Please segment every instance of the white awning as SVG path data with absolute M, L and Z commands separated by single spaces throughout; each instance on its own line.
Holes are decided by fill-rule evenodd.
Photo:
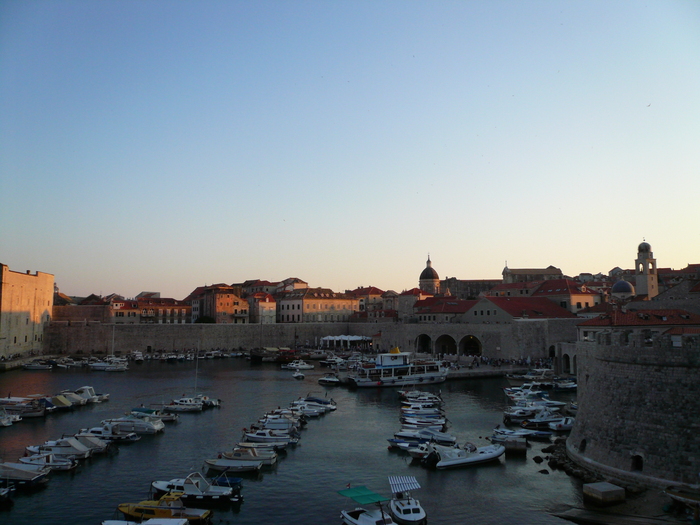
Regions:
M 419 484 L 414 476 L 389 476 L 389 481 L 391 488 L 392 493 L 402 492 L 419 489 L 421 488 Z

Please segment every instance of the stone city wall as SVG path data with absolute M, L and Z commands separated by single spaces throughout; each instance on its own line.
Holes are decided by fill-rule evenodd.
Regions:
M 262 325 L 258 324 L 142 324 L 138 325 L 64 322 L 53 322 L 47 330 L 47 345 L 43 352 L 49 354 L 111 354 L 123 355 L 136 351 L 147 351 L 224 348 L 229 350 L 248 349 L 259 347 L 293 347 L 295 342 L 302 346 L 318 347 L 323 336 L 354 335 L 374 337 L 379 346 L 378 351 L 387 351 L 396 345 L 405 351 L 416 352 L 418 339 L 421 334 L 430 338 L 433 352 L 441 352 L 434 344 L 438 338 L 448 336 L 456 342 L 457 346 L 469 336 L 477 338 L 480 343 L 482 355 L 495 358 L 547 357 L 551 346 L 562 340 L 573 341 L 576 336 L 575 325 L 568 320 L 564 323 L 541 320 L 498 324 L 458 324 L 454 323 L 416 324 L 389 323 L 311 323 Z
M 578 412 L 574 428 L 567 442 L 569 457 L 583 466 L 601 474 L 645 485 L 662 486 L 677 483 L 697 484 L 700 480 L 700 419 L 697 415 L 700 408 L 700 336 L 684 337 L 681 346 L 674 346 L 669 337 L 655 337 L 652 344 L 646 345 L 642 336 L 627 336 L 618 332 L 598 334 L 596 342 L 579 342 L 578 347 Z

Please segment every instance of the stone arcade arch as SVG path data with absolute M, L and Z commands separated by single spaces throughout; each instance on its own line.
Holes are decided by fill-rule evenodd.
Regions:
M 416 352 L 420 353 L 424 353 L 433 354 L 433 342 L 431 337 L 426 334 L 420 334 L 416 339 L 415 344 Z
M 463 355 L 482 356 L 482 343 L 476 336 L 472 335 L 467 335 L 460 340 L 459 347 L 459 354 Z
M 448 355 L 452 354 L 453 355 L 457 354 L 457 345 L 453 337 L 449 335 L 443 334 L 436 339 L 435 344 L 435 353 L 437 354 Z
M 565 373 L 570 374 L 572 373 L 571 360 L 569 355 L 565 353 L 562 357 L 562 371 Z

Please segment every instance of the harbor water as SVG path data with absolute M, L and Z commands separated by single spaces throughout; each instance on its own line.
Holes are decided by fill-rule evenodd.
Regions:
M 240 357 L 172 363 L 146 361 L 120 373 L 97 372 L 82 368 L 31 371 L 17 370 L 0 374 L 0 395 L 54 394 L 90 384 L 99 393 L 110 393 L 110 401 L 26 420 L 9 427 L 0 428 L 0 454 L 2 461 L 17 461 L 27 447 L 98 425 L 102 419 L 122 416 L 135 406 L 161 403 L 197 392 L 222 400 L 221 407 L 180 415 L 179 422 L 166 424 L 165 432 L 119 447 L 119 453 L 87 459 L 72 473 L 53 472 L 45 489 L 15 493 L 12 509 L 0 511 L 0 523 L 19 525 L 97 525 L 107 519 L 124 519 L 116 510 L 117 504 L 148 499 L 151 481 L 183 477 L 202 468 L 204 460 L 230 449 L 241 439 L 242 430 L 268 411 L 307 395 L 332 397 L 337 403 L 337 411 L 309 420 L 296 447 L 290 447 L 275 467 L 265 467 L 259 476 L 242 476 L 244 502 L 238 506 L 214 511 L 213 523 L 310 525 L 341 523 L 339 510 L 355 508 L 357 504 L 336 493 L 348 486 L 363 486 L 389 497 L 388 475 L 415 475 L 422 488 L 413 493 L 426 509 L 430 525 L 467 524 L 529 525 L 566 523 L 551 513 L 572 506 L 581 506 L 581 482 L 534 460 L 548 443 L 533 442 L 524 456 L 502 456 L 498 462 L 445 471 L 429 470 L 412 462 L 407 454 L 388 449 L 388 441 L 399 428 L 399 399 L 395 388 L 349 390 L 344 387 L 322 387 L 316 382 L 326 370 L 317 363 L 300 381 L 274 363 L 254 364 Z M 482 447 L 496 424 L 501 424 L 506 398 L 501 389 L 508 384 L 503 378 L 457 379 L 430 387 L 430 391 L 442 393 L 449 429 L 461 444 L 470 441 Z

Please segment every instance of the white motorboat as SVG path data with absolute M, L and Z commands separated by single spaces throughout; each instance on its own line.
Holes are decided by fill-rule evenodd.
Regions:
M 212 398 L 201 393 L 196 395 L 192 398 L 197 402 L 201 402 L 204 408 L 220 407 L 221 400 L 217 398 Z
M 442 430 L 447 423 L 447 418 L 432 418 L 410 417 L 405 416 L 400 418 L 403 428 L 412 428 L 416 429 L 421 428 L 429 428 L 437 430 Z
M 330 399 L 325 397 L 323 398 L 311 396 L 308 396 L 300 400 L 308 404 L 317 405 L 322 405 L 326 411 L 334 411 L 337 409 L 337 405 L 335 401 L 331 398 Z
M 206 459 L 204 463 L 204 467 L 209 470 L 217 472 L 225 472 L 229 473 L 242 472 L 249 472 L 258 471 L 262 468 L 263 464 L 262 460 L 235 460 L 220 458 L 213 459 Z
M 152 487 L 157 497 L 159 497 L 170 492 L 176 492 L 180 493 L 180 499 L 185 503 L 192 503 L 213 505 L 220 504 L 227 504 L 241 501 L 240 491 L 236 488 L 216 485 L 211 484 L 200 472 L 193 472 L 185 478 L 177 479 L 172 479 L 168 481 L 156 481 L 152 482 Z
M 52 370 L 53 365 L 42 360 L 35 360 L 28 363 L 23 364 L 23 369 L 28 370 Z
M 46 441 L 43 445 L 27 446 L 26 449 L 30 454 L 37 454 L 50 453 L 58 457 L 72 457 L 76 459 L 84 459 L 92 456 L 92 450 L 82 444 L 75 437 L 64 437 L 57 440 Z
M 416 446 L 407 447 L 405 450 L 411 457 L 411 458 L 420 460 L 427 456 L 430 453 L 431 449 L 429 448 L 427 443 L 419 443 L 415 444 L 411 444 Z
M 292 377 L 297 380 L 301 380 L 305 379 L 305 375 L 298 369 L 293 372 Z
M 549 430 L 549 424 L 553 422 L 559 422 L 562 418 L 561 414 L 558 414 L 549 410 L 544 410 L 539 412 L 531 418 L 523 420 L 520 424 L 523 428 L 530 429 L 542 429 Z
M 132 409 L 130 414 L 134 417 L 140 418 L 147 417 L 153 419 L 158 419 L 164 422 L 177 422 L 179 419 L 179 415 L 175 413 L 166 412 L 161 409 L 153 408 L 148 408 L 141 406 Z
M 454 445 L 458 441 L 456 437 L 450 434 L 430 429 L 431 428 L 422 428 L 417 430 L 402 430 L 394 434 L 394 438 L 406 441 L 423 442 L 432 441 L 439 444 L 448 445 Z
M 201 411 L 204 407 L 203 399 L 195 397 L 181 397 L 172 401 L 173 404 L 177 406 L 188 407 L 186 408 L 197 407 L 193 409 Z
M 269 466 L 273 465 L 277 462 L 278 456 L 277 452 L 273 449 L 267 449 L 244 447 L 236 447 L 230 452 L 225 452 L 220 455 L 221 459 L 232 460 L 258 460 L 263 462 L 263 465 Z
M 559 432 L 564 432 L 571 431 L 575 422 L 575 418 L 571 417 L 563 417 L 558 421 L 553 421 L 549 423 L 549 427 L 552 431 Z
M 505 446 L 498 444 L 493 444 L 481 447 L 477 447 L 471 443 L 467 443 L 463 448 L 457 447 L 452 447 L 429 443 L 428 446 L 431 450 L 429 454 L 422 459 L 423 465 L 440 469 L 464 467 L 497 460 L 502 455 L 505 453 Z
M 88 429 L 81 429 L 79 433 L 83 434 L 87 433 L 92 434 L 103 440 L 110 442 L 125 443 L 134 442 L 139 440 L 140 436 L 134 432 L 121 431 L 117 425 L 109 423 L 107 423 L 99 427 L 95 427 Z
M 360 486 L 338 491 L 338 494 L 348 497 L 361 504 L 376 504 L 377 507 L 369 510 L 362 507 L 358 507 L 352 510 L 342 510 L 340 517 L 344 524 L 349 525 L 393 525 L 397 522 L 393 520 L 390 511 L 382 506 L 382 502 L 389 501 L 389 499 L 371 491 L 364 486 Z
M 268 429 L 264 429 L 253 431 L 249 431 L 244 428 L 244 434 L 245 440 L 252 442 L 285 442 L 288 444 L 294 444 L 298 443 L 298 438 L 293 436 L 288 433 Z
M 190 403 L 192 404 L 178 403 L 174 401 L 172 403 L 162 406 L 162 410 L 169 413 L 173 412 L 177 413 L 190 412 L 201 412 L 203 409 L 203 403 Z
M 5 463 L 0 463 L 0 479 L 9 486 L 22 487 L 38 487 L 49 481 L 47 477 L 50 472 L 50 468 L 30 465 L 22 463 L 7 462 Z
M 392 516 L 396 522 L 402 525 L 423 525 L 427 524 L 427 515 L 419 501 L 412 497 L 410 491 L 420 489 L 420 485 L 414 476 L 389 476 L 389 482 L 393 496 L 389 504 L 389 509 Z
M 346 368 L 347 364 L 345 359 L 339 357 L 332 353 L 328 353 L 325 358 L 320 361 L 321 365 L 338 369 L 342 369 Z
M 291 405 L 291 408 L 302 413 L 305 417 L 319 417 L 326 412 L 325 408 L 319 405 L 313 406 L 309 404 L 301 402 L 295 402 L 296 404 Z
M 82 406 L 87 404 L 87 399 L 77 394 L 73 391 L 67 390 L 63 390 L 60 394 L 70 401 L 73 406 Z
M 314 365 L 307 363 L 303 360 L 298 359 L 282 365 L 282 368 L 294 370 L 309 370 L 314 369 Z
M 502 442 L 510 439 L 521 438 L 539 440 L 549 440 L 553 432 L 530 429 L 518 428 L 520 429 L 510 429 L 495 427 L 491 441 Z
M 107 419 L 102 421 L 101 424 L 104 425 L 110 424 L 115 425 L 120 432 L 133 432 L 137 434 L 155 434 L 163 431 L 165 427 L 163 421 L 157 418 L 151 418 L 147 416 L 143 417 L 125 416 L 126 417 Z
M 292 433 L 297 431 L 301 425 L 299 424 L 298 420 L 296 420 L 282 416 L 268 415 L 260 419 L 250 427 L 253 429 L 266 429 L 275 430 L 288 433 Z
M 325 386 L 335 386 L 343 384 L 340 379 L 336 373 L 328 373 L 318 379 L 318 384 Z
M 289 444 L 287 441 L 265 442 L 258 442 L 242 441 L 236 444 L 236 448 L 250 448 L 255 449 L 261 451 L 268 450 L 272 450 L 276 452 L 283 451 L 286 449 Z
M 80 396 L 87 400 L 87 403 L 100 403 L 109 400 L 109 394 L 96 393 L 92 386 L 83 386 L 75 390 L 75 393 Z
M 19 415 L 13 414 L 8 413 L 4 406 L 0 404 L 0 426 L 11 426 L 13 423 L 21 421 L 21 417 Z
M 50 468 L 52 470 L 59 470 L 64 471 L 71 470 L 77 467 L 78 461 L 72 458 L 64 456 L 64 457 L 57 456 L 51 453 L 39 453 L 41 454 L 30 455 L 19 458 L 19 462 L 31 465 L 38 465 Z
M 437 402 L 442 403 L 442 398 L 440 392 L 436 394 L 431 392 L 418 390 L 399 390 L 398 393 L 400 398 L 405 400 L 414 401 L 421 401 L 425 400 Z
M 89 433 L 78 433 L 73 436 L 81 444 L 89 449 L 91 449 L 93 454 L 98 454 L 107 452 L 110 448 L 112 446 L 110 442 L 101 439 L 97 436 Z

